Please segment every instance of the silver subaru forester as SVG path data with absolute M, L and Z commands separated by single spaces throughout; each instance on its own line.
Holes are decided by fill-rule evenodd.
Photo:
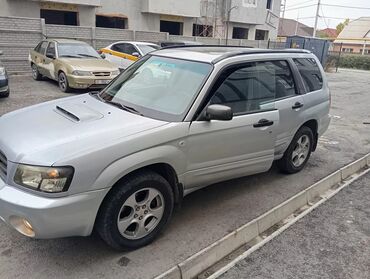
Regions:
M 326 78 L 320 63 L 314 55 L 304 50 L 271 50 L 225 47 L 190 46 L 165 49 L 151 53 L 132 65 L 102 91 L 51 101 L 9 113 L 0 118 L 0 219 L 24 235 L 34 238 L 54 238 L 72 236 L 89 236 L 95 229 L 105 242 L 116 249 L 134 249 L 150 243 L 169 222 L 175 205 L 181 202 L 182 197 L 197 189 L 221 181 L 267 171 L 275 160 L 284 173 L 296 173 L 303 168 L 329 124 L 330 95 Z

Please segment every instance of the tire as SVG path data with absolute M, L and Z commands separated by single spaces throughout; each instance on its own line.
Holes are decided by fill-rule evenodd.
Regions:
M 67 77 L 64 72 L 60 72 L 58 76 L 58 83 L 59 87 L 62 92 L 66 93 L 70 92 L 71 89 L 69 85 Z
M 166 179 L 154 172 L 150 171 L 145 171 L 130 175 L 112 189 L 104 200 L 100 208 L 95 225 L 95 229 L 103 240 L 110 246 L 117 250 L 127 250 L 136 249 L 150 243 L 155 239 L 168 223 L 171 218 L 174 206 L 174 196 L 171 187 Z
M 313 132 L 309 127 L 303 126 L 298 130 L 289 146 L 285 152 L 283 157 L 279 161 L 278 159 L 277 165 L 280 170 L 285 173 L 290 174 L 296 173 L 302 170 L 306 164 L 311 154 L 313 146 L 314 140 Z
M 36 64 L 32 64 L 31 67 L 32 71 L 32 75 L 33 79 L 38 81 L 42 79 L 42 75 L 39 72 L 38 68 Z

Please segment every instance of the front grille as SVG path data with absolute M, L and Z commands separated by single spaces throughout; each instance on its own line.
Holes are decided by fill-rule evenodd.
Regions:
M 4 180 L 6 179 L 7 175 L 7 159 L 5 155 L 5 154 L 0 151 L 0 177 Z
M 102 76 L 110 76 L 111 73 L 109 72 L 93 72 L 94 75 L 97 76 L 101 77 Z

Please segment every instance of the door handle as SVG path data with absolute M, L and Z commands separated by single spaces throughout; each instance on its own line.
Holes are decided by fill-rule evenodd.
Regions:
M 292 107 L 292 109 L 296 109 L 300 108 L 304 106 L 305 105 L 299 102 L 296 102 Z
M 256 128 L 262 127 L 269 126 L 273 125 L 274 123 L 273 121 L 265 119 L 260 119 L 257 123 L 253 124 L 253 127 Z

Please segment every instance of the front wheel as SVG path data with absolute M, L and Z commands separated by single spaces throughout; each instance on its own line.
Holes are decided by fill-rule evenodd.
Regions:
M 288 148 L 284 154 L 283 158 L 282 158 L 276 163 L 281 171 L 291 174 L 296 173 L 303 169 L 307 162 L 309 158 L 312 151 L 314 135 L 311 129 L 305 126 L 303 126 L 298 130 Z
M 60 72 L 58 76 L 58 83 L 59 87 L 62 91 L 66 93 L 70 91 L 70 89 L 69 85 L 68 80 L 65 73 L 64 72 Z
M 103 240 L 109 245 L 115 249 L 119 250 L 134 249 L 147 245 L 155 239 L 166 225 L 170 219 L 172 215 L 174 204 L 174 199 L 172 190 L 167 180 L 155 172 L 149 171 L 145 171 L 134 175 L 130 175 L 119 184 L 115 186 L 107 196 L 104 201 L 99 212 L 95 228 Z

